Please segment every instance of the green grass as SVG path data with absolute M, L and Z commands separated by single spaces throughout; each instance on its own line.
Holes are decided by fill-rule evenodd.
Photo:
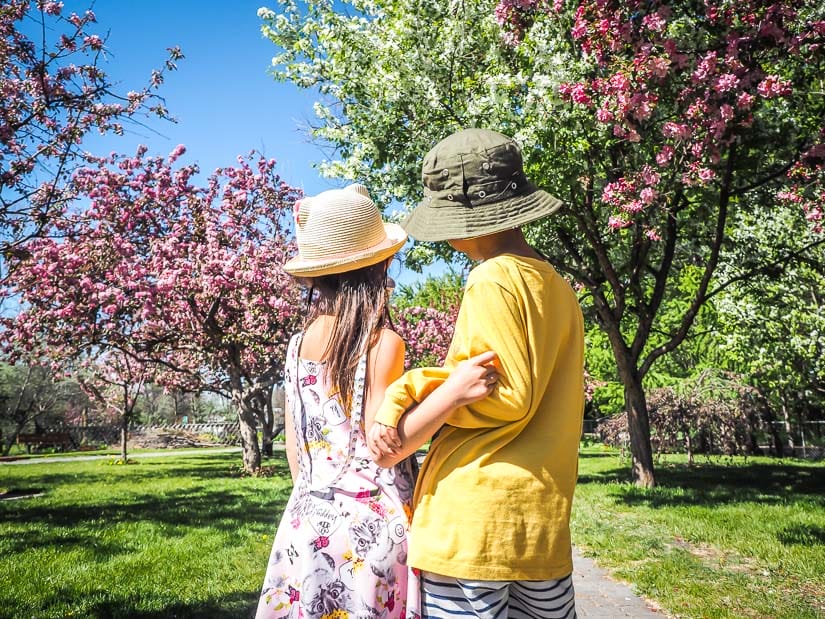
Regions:
M 575 499 L 572 529 L 575 543 L 617 577 L 633 584 L 637 592 L 657 602 L 670 615 L 682 617 L 825 617 L 825 465 L 763 458 L 727 458 L 716 461 L 701 461 L 691 468 L 681 456 L 669 456 L 657 465 L 657 487 L 648 491 L 629 484 L 629 466 L 620 463 L 616 452 L 597 446 L 584 449 L 580 462 L 580 477 Z
M 269 478 L 241 477 L 238 453 L 139 459 L 136 464 L 113 466 L 106 461 L 46 463 L 0 467 L 0 485 L 18 492 L 44 492 L 43 496 L 0 502 L 0 617 L 126 617 L 149 618 L 172 617 L 245 617 L 255 607 L 277 521 L 288 497 L 290 487 L 285 459 L 272 459 L 277 475 Z
M 72 462 L 40 462 L 30 465 L 0 465 L 0 485 L 17 493 L 44 493 L 36 497 L 0 501 L 0 617 L 42 617 L 229 618 L 249 616 L 256 603 L 276 525 L 289 493 L 288 472 L 281 453 L 270 462 L 276 476 L 255 479 L 239 475 L 239 454 L 187 453 L 172 457 L 139 459 L 136 464 L 112 466 L 108 461 Z M 737 459 L 686 466 L 683 458 L 671 457 L 657 466 L 658 488 L 643 491 L 629 484 L 627 463 L 621 464 L 615 452 L 595 446 L 583 450 L 573 518 L 573 538 L 582 550 L 663 608 L 665 613 L 681 617 L 825 617 L 825 465 L 787 461 Z

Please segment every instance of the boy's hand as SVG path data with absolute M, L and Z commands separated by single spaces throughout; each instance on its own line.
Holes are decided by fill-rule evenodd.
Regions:
M 380 422 L 374 421 L 367 435 L 367 444 L 370 451 L 374 458 L 379 458 L 384 455 L 394 455 L 402 446 L 402 444 L 396 428 L 382 424 Z

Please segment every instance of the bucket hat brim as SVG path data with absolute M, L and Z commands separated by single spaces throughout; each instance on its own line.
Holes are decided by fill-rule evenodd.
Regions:
M 415 240 L 432 242 L 475 238 L 522 226 L 556 212 L 564 204 L 561 200 L 544 191 L 531 185 L 518 195 L 501 201 L 470 206 L 455 202 L 449 202 L 424 199 L 405 219 L 401 225 Z
M 283 270 L 292 276 L 311 277 L 335 274 L 354 270 L 376 264 L 395 255 L 404 245 L 408 236 L 402 227 L 393 223 L 383 223 L 387 237 L 379 244 L 358 252 L 337 256 L 328 256 L 322 259 L 312 260 L 304 259 L 299 256 L 294 257 L 286 262 L 283 266 Z

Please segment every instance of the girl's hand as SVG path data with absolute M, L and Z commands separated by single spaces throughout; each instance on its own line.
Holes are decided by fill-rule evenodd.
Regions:
M 464 361 L 458 364 L 444 383 L 439 389 L 448 390 L 455 403 L 455 408 L 469 404 L 485 398 L 490 395 L 498 382 L 499 374 L 497 368 L 498 357 L 494 351 L 487 351 Z

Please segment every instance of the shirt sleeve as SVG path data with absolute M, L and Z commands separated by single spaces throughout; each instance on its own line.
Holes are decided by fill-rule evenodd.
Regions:
M 467 286 L 457 320 L 453 339 L 445 366 L 449 369 L 462 361 L 489 350 L 495 351 L 499 359 L 499 381 L 490 396 L 467 406 L 456 409 L 446 420 L 449 425 L 465 428 L 487 428 L 498 427 L 524 418 L 531 410 L 532 391 L 531 366 L 526 327 L 520 303 L 515 295 L 497 282 L 482 280 Z
M 424 399 L 446 380 L 449 375 L 449 369 L 436 367 L 424 367 L 408 371 L 388 386 L 381 404 L 374 419 L 384 425 L 395 427 L 407 410 Z
M 492 394 L 485 399 L 455 410 L 446 420 L 449 425 L 466 428 L 485 428 L 498 427 L 525 417 L 530 412 L 532 395 L 531 372 L 527 336 L 519 304 L 515 296 L 498 283 L 480 281 L 467 286 L 457 320 L 453 338 L 444 368 L 419 368 L 407 372 L 389 386 L 375 419 L 385 425 L 396 427 L 403 414 L 411 407 L 422 400 L 446 380 L 452 368 L 462 361 L 489 350 L 497 352 L 500 363 L 500 379 Z

